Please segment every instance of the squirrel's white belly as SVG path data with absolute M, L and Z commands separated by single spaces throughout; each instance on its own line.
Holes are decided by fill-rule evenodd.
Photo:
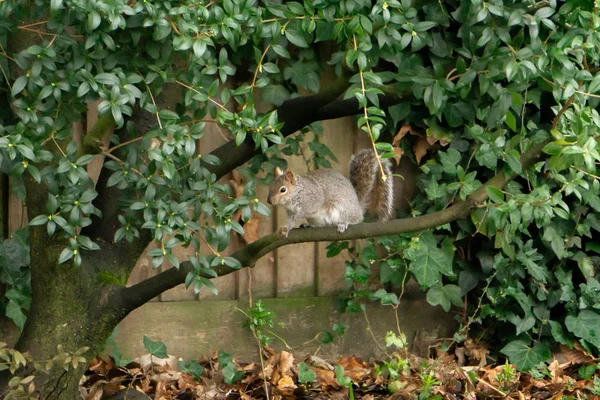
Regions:
M 327 226 L 336 225 L 342 222 L 341 220 L 339 211 L 335 209 L 331 209 L 327 210 L 322 210 L 309 216 L 307 216 L 307 220 L 311 226 Z

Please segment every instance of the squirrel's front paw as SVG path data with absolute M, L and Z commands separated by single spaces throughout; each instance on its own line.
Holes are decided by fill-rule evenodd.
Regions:
M 285 226 L 283 226 L 279 228 L 277 232 L 278 236 L 282 238 L 286 238 L 287 237 L 289 232 L 287 227 Z
M 337 227 L 337 232 L 339 233 L 343 233 L 348 228 L 348 224 L 338 224 Z

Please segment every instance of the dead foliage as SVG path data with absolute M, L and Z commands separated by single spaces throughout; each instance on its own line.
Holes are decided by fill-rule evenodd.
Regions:
M 565 397 L 577 399 L 599 399 L 595 391 L 600 391 L 600 380 L 591 376 L 580 377 L 581 366 L 596 365 L 594 360 L 580 348 L 570 349 L 560 347 L 547 367 L 534 374 L 517 372 L 513 365 L 505 364 L 487 364 L 488 348 L 468 340 L 462 345 L 453 347 L 452 352 L 442 352 L 438 349 L 436 358 L 426 359 L 410 354 L 391 354 L 388 360 L 368 361 L 352 356 L 342 357 L 333 363 L 313 355 L 298 361 L 289 351 L 275 352 L 272 348 L 264 347 L 264 362 L 244 363 L 234 359 L 233 364 L 244 375 L 235 383 L 227 384 L 217 354 L 197 360 L 204 369 L 198 380 L 178 368 L 178 361 L 174 357 L 164 360 L 145 356 L 123 367 L 117 366 L 111 358 L 107 360 L 96 358 L 92 361 L 80 386 L 82 397 L 87 400 L 118 399 L 243 399 L 349 399 L 351 390 L 355 399 L 508 399 L 560 399 Z M 336 366 L 342 366 L 345 376 L 350 379 L 352 388 L 344 386 L 336 379 Z M 304 372 L 312 370 L 310 382 L 299 378 L 301 362 Z

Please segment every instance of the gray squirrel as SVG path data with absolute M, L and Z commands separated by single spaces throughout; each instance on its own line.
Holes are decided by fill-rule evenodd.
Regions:
M 267 202 L 272 205 L 284 205 L 287 215 L 287 225 L 279 228 L 278 235 L 285 237 L 293 229 L 297 221 L 305 218 L 311 226 L 319 227 L 328 226 L 337 226 L 337 231 L 343 233 L 349 225 L 360 223 L 366 215 L 376 215 L 381 222 L 390 219 L 393 211 L 393 180 L 391 174 L 391 162 L 387 159 L 380 159 L 386 179 L 382 179 L 381 173 L 375 152 L 368 148 L 353 155 L 350 162 L 350 180 L 332 169 L 320 169 L 304 174 L 296 174 L 290 170 L 284 171 L 275 167 L 275 177 L 270 186 Z

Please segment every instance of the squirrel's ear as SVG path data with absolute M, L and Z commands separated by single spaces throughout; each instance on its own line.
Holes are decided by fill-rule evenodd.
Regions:
M 279 176 L 283 175 L 283 174 L 282 170 L 279 167 L 275 167 L 274 172 L 275 177 L 279 177 Z
M 296 177 L 294 173 L 290 170 L 289 170 L 285 172 L 285 176 L 288 181 L 293 185 L 297 184 L 296 183 Z

